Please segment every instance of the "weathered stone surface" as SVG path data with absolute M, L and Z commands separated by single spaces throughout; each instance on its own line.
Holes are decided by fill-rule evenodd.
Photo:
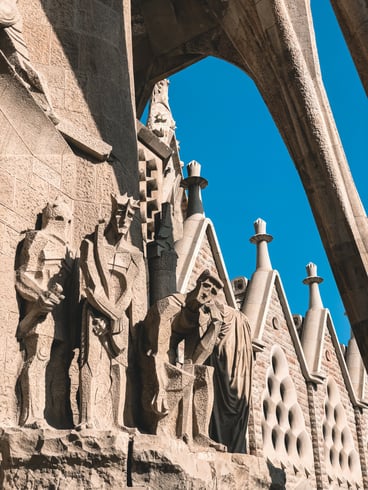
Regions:
M 189 488 L 193 490 L 252 490 L 265 488 L 283 489 L 285 484 L 283 471 L 273 467 L 262 458 L 248 455 L 218 453 L 214 450 L 194 451 L 181 440 L 169 440 L 168 438 L 150 435 L 140 435 L 135 437 L 133 443 L 131 467 L 131 479 L 133 485 L 148 485 L 151 490 L 160 490 L 164 488 L 168 490 L 185 490 Z
M 82 433 L 72 431 L 18 429 L 3 429 L 0 439 L 0 448 L 2 459 L 2 473 L 0 479 L 0 485 L 4 490 L 30 488 L 46 489 L 55 488 L 68 488 L 72 490 L 96 490 L 112 488 L 123 488 L 128 485 L 127 478 L 127 466 L 129 439 L 127 434 L 120 432 L 94 432 L 86 431 Z

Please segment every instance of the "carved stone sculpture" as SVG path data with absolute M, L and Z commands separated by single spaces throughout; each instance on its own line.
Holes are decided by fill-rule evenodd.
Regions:
M 251 390 L 252 358 L 252 348 L 250 328 L 247 318 L 243 313 L 226 305 L 217 304 L 221 316 L 222 324 L 213 352 L 208 361 L 214 369 L 214 404 L 210 428 L 210 434 L 213 439 L 227 446 L 229 452 L 236 453 L 246 453 L 246 434 L 248 422 Z
M 170 143 L 176 127 L 169 104 L 168 95 L 168 90 L 169 80 L 164 78 L 155 84 L 152 94 L 149 116 L 147 123 L 147 127 L 151 130 L 169 146 Z
M 139 295 L 138 290 L 143 287 L 139 279 L 145 268 L 142 252 L 128 241 L 128 233 L 139 202 L 126 195 L 117 197 L 112 196 L 112 212 L 110 221 L 107 225 L 103 222 L 97 225 L 94 233 L 82 242 L 80 262 L 85 286 L 86 299 L 83 310 L 81 349 L 80 393 L 81 404 L 79 429 L 86 428 L 107 428 L 114 425 L 125 429 L 126 374 L 128 363 L 129 336 L 139 314 L 135 311 L 138 306 L 134 301 Z
M 212 446 L 218 449 L 225 449 L 221 444 L 217 444 L 208 437 L 208 429 L 213 403 L 213 386 L 212 382 L 213 368 L 203 364 L 212 352 L 222 325 L 221 315 L 215 303 L 216 294 L 223 286 L 218 278 L 206 271 L 198 278 L 196 288 L 187 294 L 175 294 L 158 301 L 150 308 L 143 323 L 142 334 L 142 400 L 145 428 L 151 433 L 168 435 L 172 437 L 180 437 L 189 442 L 193 440 L 201 446 Z M 179 355 L 178 348 L 183 344 L 184 354 L 183 363 L 179 363 Z
M 42 229 L 27 232 L 19 257 L 19 265 L 16 276 L 16 288 L 22 299 L 21 306 L 21 320 L 18 327 L 17 336 L 25 350 L 25 361 L 20 377 L 21 394 L 22 396 L 20 424 L 29 427 L 47 427 L 45 412 L 47 421 L 60 428 L 68 425 L 68 369 L 70 361 L 70 337 L 67 306 L 68 300 L 65 296 L 70 289 L 70 283 L 74 262 L 73 256 L 68 245 L 68 235 L 71 222 L 71 210 L 59 197 L 55 202 L 46 206 L 42 214 Z M 52 368 L 47 374 L 47 365 L 52 363 Z M 46 390 L 48 395 L 46 400 Z

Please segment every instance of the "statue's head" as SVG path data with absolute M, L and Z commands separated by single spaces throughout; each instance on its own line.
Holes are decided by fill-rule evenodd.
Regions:
M 111 218 L 110 223 L 114 230 L 117 235 L 126 236 L 129 230 L 136 211 L 139 207 L 139 201 L 132 198 L 134 197 L 128 196 L 126 192 L 125 194 L 120 196 L 114 195 L 111 196 L 112 200 L 112 207 Z
M 219 292 L 224 286 L 222 281 L 218 277 L 218 276 L 212 273 L 207 269 L 202 272 L 198 278 L 196 283 L 196 287 L 194 291 L 196 300 L 201 306 L 213 302 L 216 298 Z
M 72 212 L 69 206 L 62 198 L 63 197 L 58 196 L 53 202 L 47 204 L 45 208 L 42 211 L 42 229 L 52 224 L 57 226 L 61 228 L 66 228 L 71 223 L 72 217 Z

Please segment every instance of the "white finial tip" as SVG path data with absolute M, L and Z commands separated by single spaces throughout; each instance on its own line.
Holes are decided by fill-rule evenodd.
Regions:
M 190 177 L 200 177 L 201 170 L 201 166 L 197 161 L 193 160 L 187 166 L 187 170 L 189 178 Z
M 266 234 L 266 222 L 260 218 L 259 218 L 254 222 L 254 227 L 256 235 L 257 234 Z
M 316 277 L 317 275 L 317 265 L 311 262 L 306 265 L 306 270 L 308 277 Z

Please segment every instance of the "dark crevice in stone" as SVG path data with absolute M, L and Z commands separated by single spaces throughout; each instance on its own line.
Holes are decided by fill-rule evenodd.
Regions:
M 128 488 L 133 486 L 132 481 L 132 475 L 133 451 L 134 439 L 130 439 L 128 445 L 127 461 L 126 466 L 127 480 L 127 484 Z

